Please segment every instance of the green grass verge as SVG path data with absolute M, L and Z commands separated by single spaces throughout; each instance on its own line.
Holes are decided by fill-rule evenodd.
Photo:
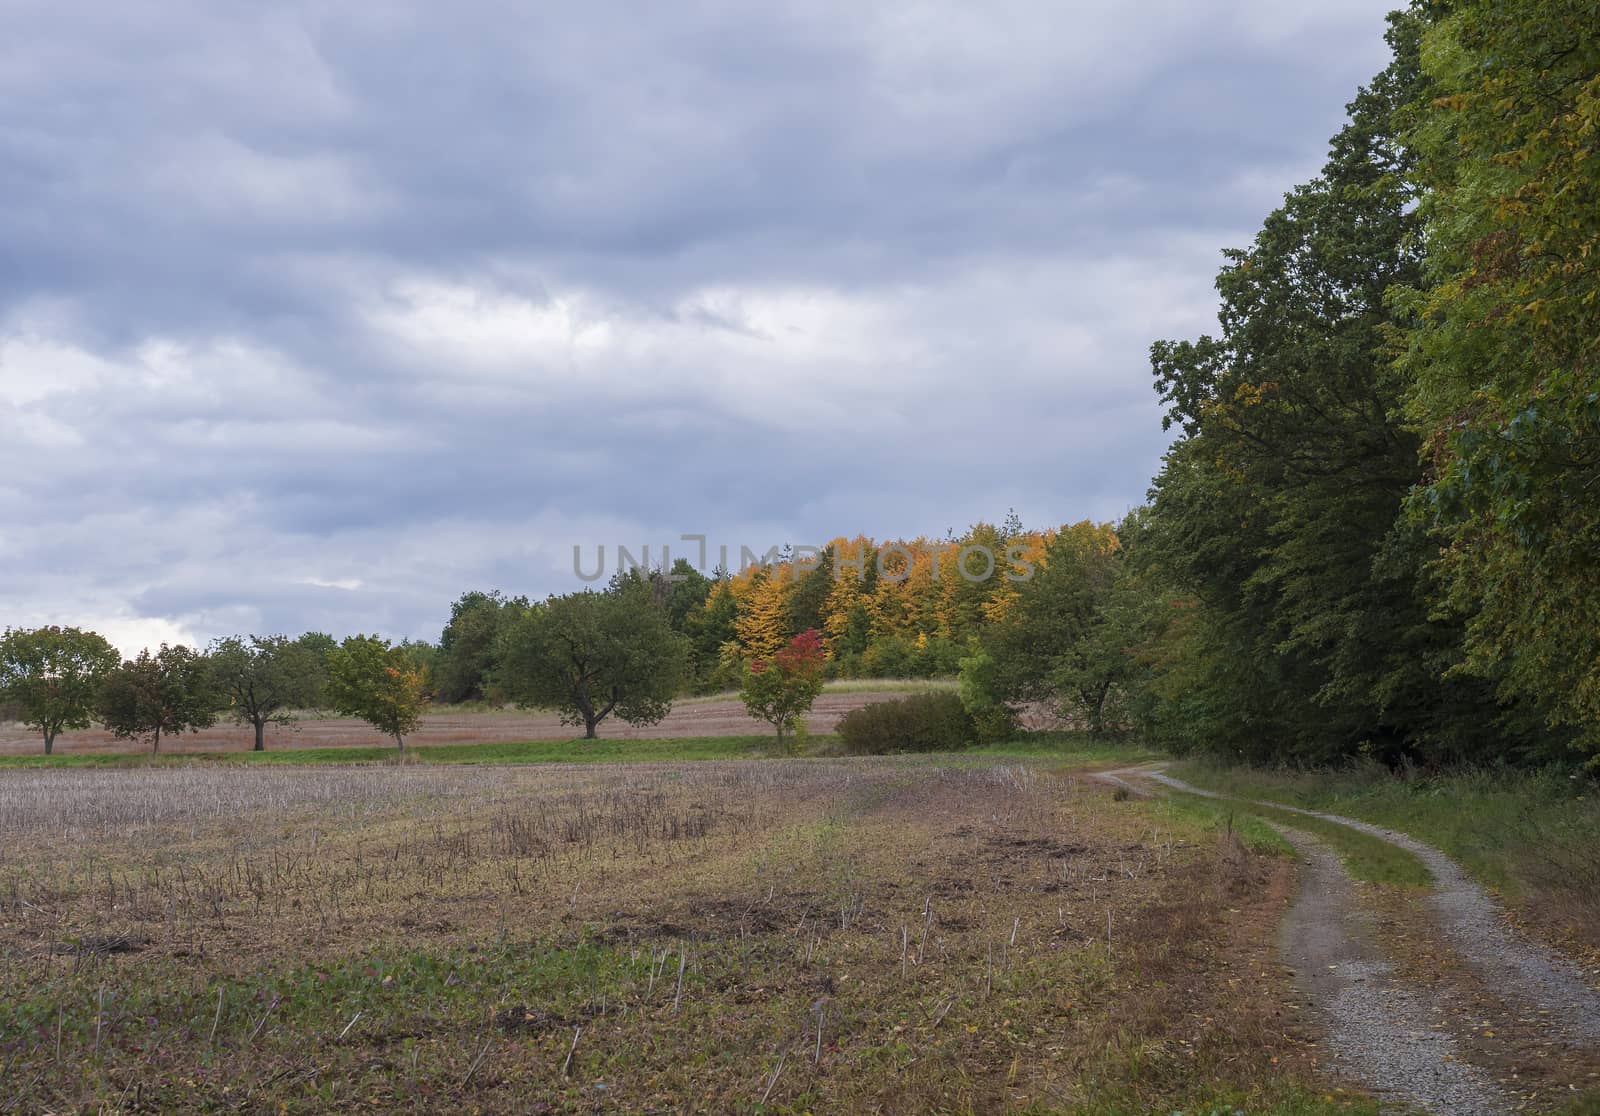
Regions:
M 1238 800 L 1227 800 L 1269 823 L 1275 823 L 1307 833 L 1323 841 L 1337 853 L 1353 877 L 1367 882 L 1414 887 L 1429 887 L 1432 883 L 1431 873 L 1415 855 L 1379 838 L 1337 823 Z
M 1288 855 L 1293 853 L 1293 847 L 1281 834 L 1258 815 L 1242 809 L 1237 804 L 1174 791 L 1153 800 L 1155 811 L 1167 821 L 1181 819 L 1218 832 L 1232 830 L 1249 849 L 1269 855 Z
M 1191 783 L 1232 795 L 1253 797 L 1348 816 L 1402 831 L 1443 850 L 1483 883 L 1514 898 L 1564 897 L 1591 911 L 1600 896 L 1600 860 L 1593 851 L 1600 846 L 1600 795 L 1592 778 L 1563 771 L 1526 772 L 1507 769 L 1467 769 L 1431 774 L 1396 775 L 1376 765 L 1301 772 L 1222 767 L 1189 761 L 1171 769 L 1173 774 Z
M 1290 854 L 1294 847 L 1275 827 L 1280 825 L 1307 833 L 1331 846 L 1354 878 L 1368 882 L 1426 888 L 1433 880 L 1419 858 L 1376 837 L 1339 824 L 1237 798 L 1213 798 L 1172 789 L 1158 801 L 1157 809 L 1219 829 L 1232 828 L 1249 848 L 1269 854 Z
M 267 764 L 434 764 L 664 762 L 772 758 L 782 756 L 772 735 L 742 735 L 675 738 L 513 741 L 412 746 L 403 754 L 389 745 L 281 749 L 262 751 L 218 751 L 153 754 L 145 753 L 67 753 L 0 756 L 0 768 L 47 767 L 141 767 L 200 763 Z M 1076 763 L 1119 761 L 1133 763 L 1159 758 L 1160 754 L 1138 746 L 1114 744 L 1074 732 L 1035 732 L 1001 743 L 958 753 L 929 753 L 947 760 L 963 756 L 1041 758 Z M 836 735 L 815 733 L 799 741 L 793 754 L 803 757 L 829 757 L 843 755 Z
M 680 761 L 753 758 L 778 755 L 775 738 L 762 735 L 660 739 L 578 739 L 431 745 L 412 746 L 403 755 L 393 746 L 329 747 L 254 751 L 197 752 L 156 755 L 131 753 L 0 756 L 0 767 L 135 767 L 200 763 L 269 764 L 344 764 L 405 763 L 428 764 L 549 763 Z M 832 737 L 812 737 L 825 743 Z

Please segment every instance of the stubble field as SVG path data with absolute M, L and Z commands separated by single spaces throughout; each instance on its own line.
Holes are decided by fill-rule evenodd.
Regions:
M 1316 1050 L 1285 1007 L 1288 979 L 1270 960 L 1271 935 L 1289 890 L 1291 869 L 1204 814 L 1133 798 L 1046 761 L 880 759 L 595 766 L 54 769 L 7 772 L 0 794 L 0 1111 L 620 1111 L 1136 1112 L 1249 1100 L 1253 1111 L 1306 1112 L 1364 1106 L 1318 1075 Z

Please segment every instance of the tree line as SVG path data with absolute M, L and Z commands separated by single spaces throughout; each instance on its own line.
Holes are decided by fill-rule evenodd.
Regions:
M 224 716 L 254 728 L 254 749 L 263 750 L 267 725 L 292 723 L 299 711 L 326 706 L 366 720 L 403 746 L 404 735 L 418 725 L 426 696 L 425 673 L 410 645 L 394 646 L 377 636 L 353 636 L 339 643 L 324 633 L 308 633 L 294 640 L 284 636 L 232 637 L 218 640 L 202 651 L 181 644 L 143 650 L 125 661 L 101 634 L 72 627 L 47 626 L 33 629 L 7 629 L 0 637 L 0 706 L 42 736 L 45 754 L 52 754 L 58 734 L 99 723 L 119 738 L 145 741 L 158 753 L 163 739 L 207 728 Z
M 1015 610 L 1040 562 L 1057 566 L 1066 549 L 1104 553 L 1116 543 L 1111 527 L 1084 523 L 1054 531 L 1024 531 L 1013 515 L 1001 529 L 982 524 L 941 540 L 837 540 L 806 561 L 786 554 L 733 575 L 720 570 L 708 578 L 682 560 L 669 569 L 630 569 L 617 573 L 606 587 L 534 601 L 493 592 L 469 591 L 455 602 L 437 644 L 358 634 L 339 641 L 324 633 L 229 637 L 202 649 L 166 644 L 124 661 L 101 634 L 68 627 L 9 629 L 0 638 L 0 703 L 41 734 L 48 755 L 59 733 L 99 723 L 118 737 L 143 741 L 156 753 L 164 739 L 230 719 L 253 728 L 256 750 L 264 749 L 268 725 L 291 723 L 302 709 L 325 708 L 364 719 L 403 747 L 429 703 L 487 702 L 553 710 L 590 739 L 609 717 L 638 725 L 658 722 L 683 693 L 738 690 L 753 717 L 773 725 L 780 744 L 795 731 L 827 678 L 867 673 L 891 676 L 954 674 L 980 645 L 980 632 Z M 1010 554 L 1010 576 L 997 574 L 990 553 Z
M 1217 333 L 1152 345 L 1152 374 L 1174 439 L 1144 505 L 1119 522 L 1026 533 L 1016 521 L 904 546 L 840 537 L 803 569 L 795 562 L 658 586 L 675 628 L 690 640 L 692 685 L 717 690 L 806 630 L 823 634 L 830 674 L 960 674 L 962 699 L 982 732 L 1005 735 L 1020 705 L 1043 702 L 1092 732 L 1135 732 L 1162 746 L 1236 759 L 1322 763 L 1364 755 L 1387 763 L 1540 762 L 1600 757 L 1600 42 L 1594 0 L 1417 3 L 1389 17 L 1390 64 L 1354 97 L 1320 174 L 1288 193 L 1248 245 L 1224 252 Z M 964 543 L 1000 550 L 1019 542 L 1036 576 L 1019 581 L 948 576 Z M 891 552 L 891 578 L 871 559 Z

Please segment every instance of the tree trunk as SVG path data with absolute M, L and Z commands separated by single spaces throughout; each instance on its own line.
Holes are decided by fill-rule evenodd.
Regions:
M 596 730 L 599 718 L 595 717 L 587 716 L 585 718 L 586 731 L 585 736 L 586 739 L 597 739 L 597 732 Z
M 55 734 L 47 729 L 43 733 L 44 743 L 44 751 L 47 756 L 53 754 L 53 742 Z
M 158 753 L 160 740 L 161 731 L 159 725 L 155 729 L 153 737 L 153 754 Z
M 264 729 L 265 721 L 257 719 L 254 723 L 255 736 L 254 745 L 254 751 L 264 751 Z
M 405 749 L 403 737 L 400 733 L 396 733 L 395 736 L 398 750 L 403 753 Z

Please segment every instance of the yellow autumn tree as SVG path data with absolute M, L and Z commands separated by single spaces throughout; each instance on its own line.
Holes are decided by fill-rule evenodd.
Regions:
M 875 547 L 870 539 L 859 535 L 852 539 L 841 537 L 834 539 L 830 545 L 834 554 L 833 581 L 823 609 L 825 630 L 830 648 L 837 654 L 858 654 L 864 651 L 871 637 L 870 614 L 867 603 L 875 578 Z
M 767 659 L 783 647 L 788 637 L 786 630 L 787 596 L 794 583 L 792 563 L 785 562 L 772 564 L 754 564 L 734 578 L 731 585 L 738 607 L 735 629 L 740 643 L 750 658 Z
M 1035 571 L 1043 565 L 1047 550 L 1057 533 L 1053 530 L 1023 532 L 1006 540 L 1004 549 L 1017 558 L 1015 563 L 1007 553 L 997 552 L 997 569 L 992 593 L 981 605 L 984 623 L 998 622 L 1008 615 L 1018 599 L 1020 582 L 1014 578 L 1020 576 L 1030 567 Z

